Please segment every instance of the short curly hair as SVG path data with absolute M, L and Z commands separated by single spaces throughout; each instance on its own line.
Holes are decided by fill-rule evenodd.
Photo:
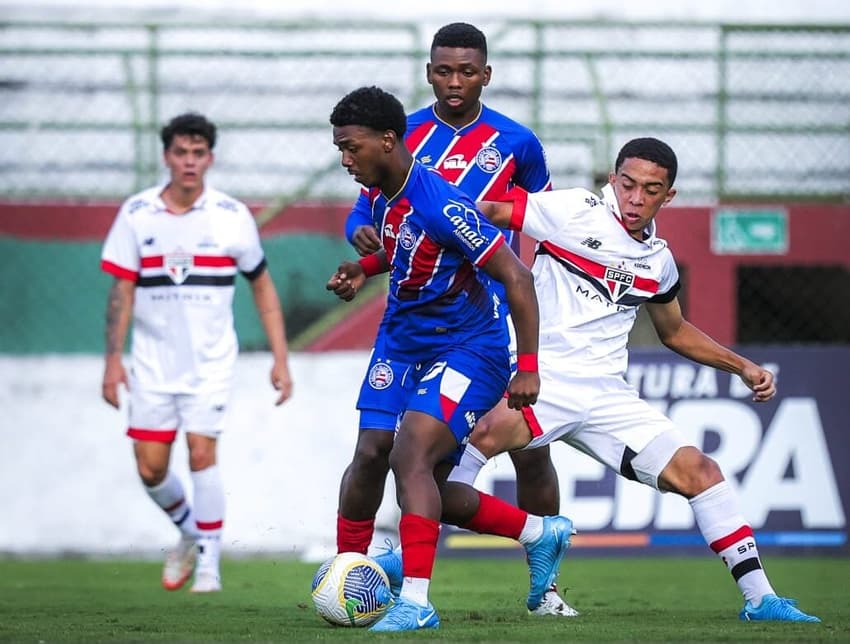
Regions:
M 394 131 L 400 140 L 403 139 L 406 129 L 406 116 L 404 108 L 400 101 L 393 95 L 375 86 L 357 88 L 345 96 L 336 104 L 330 116 L 330 123 L 336 127 L 351 125 L 363 126 L 379 132 L 390 130 Z
M 188 112 L 174 117 L 161 129 L 160 136 L 165 150 L 168 150 L 175 136 L 180 135 L 200 136 L 206 140 L 211 151 L 216 143 L 216 126 L 203 115 L 196 112 Z
M 650 137 L 631 139 L 620 150 L 615 163 L 615 172 L 619 171 L 626 158 L 638 158 L 656 163 L 657 165 L 666 169 L 668 173 L 669 187 L 672 187 L 677 175 L 677 159 L 676 155 L 670 146 L 661 140 Z
M 487 42 L 484 33 L 474 26 L 470 24 L 461 22 L 456 22 L 441 27 L 434 35 L 431 46 L 431 53 L 438 47 L 465 48 L 477 50 L 481 52 L 486 60 L 487 56 Z

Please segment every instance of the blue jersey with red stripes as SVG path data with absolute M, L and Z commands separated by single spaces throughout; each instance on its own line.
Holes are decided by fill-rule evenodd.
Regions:
M 390 267 L 388 302 L 381 326 L 388 354 L 424 363 L 450 346 L 460 344 L 485 347 L 504 347 L 508 341 L 506 322 L 500 313 L 492 280 L 479 269 L 505 241 L 503 234 L 480 214 L 472 200 L 436 172 L 414 161 L 405 183 L 397 195 L 388 200 L 378 188 L 371 188 L 367 196 L 373 224 L 380 233 Z
M 482 104 L 480 114 L 473 122 L 459 129 L 444 122 L 437 116 L 433 104 L 408 115 L 405 141 L 415 158 L 424 165 L 434 169 L 475 201 L 498 199 L 516 185 L 531 193 L 551 189 L 550 175 L 541 143 L 530 129 Z M 358 226 L 372 223 L 367 191 L 364 189 L 348 217 L 345 232 L 350 243 Z M 514 250 L 518 253 L 518 238 L 514 241 L 512 232 L 504 231 Z

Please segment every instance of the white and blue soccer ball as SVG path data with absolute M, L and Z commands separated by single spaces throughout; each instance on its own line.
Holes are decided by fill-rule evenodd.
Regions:
M 388 578 L 381 566 L 370 557 L 359 553 L 347 552 L 338 554 L 321 564 L 313 579 L 311 593 L 315 609 L 320 616 L 331 624 L 339 626 L 358 627 L 368 626 L 379 619 L 392 601 L 392 596 Z

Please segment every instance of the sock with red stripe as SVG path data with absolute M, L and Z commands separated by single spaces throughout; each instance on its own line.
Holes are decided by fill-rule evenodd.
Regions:
M 361 520 L 355 520 L 347 519 L 338 513 L 337 522 L 337 552 L 357 552 L 362 554 L 366 554 L 373 537 L 374 531 L 375 519 Z
M 179 529 L 185 538 L 197 538 L 198 534 L 195 522 L 195 518 L 191 507 L 187 502 L 184 489 L 179 477 L 169 470 L 161 483 L 152 487 L 145 486 L 145 490 L 150 497 L 170 518 Z
M 219 467 L 214 465 L 202 470 L 191 472 L 194 491 L 194 500 L 196 524 L 199 535 L 198 543 L 200 547 L 197 570 L 205 569 L 217 573 L 219 564 L 220 538 L 223 525 L 223 518 L 225 510 L 225 499 Z
M 399 533 L 401 545 L 403 573 L 404 579 L 400 596 L 423 606 L 428 606 L 428 592 L 434 564 L 440 529 L 439 521 L 413 514 L 403 514 L 399 526 Z
M 726 565 L 746 600 L 757 606 L 764 595 L 775 593 L 762 567 L 753 532 L 741 513 L 734 492 L 726 481 L 722 481 L 689 500 L 698 526 L 709 547 L 719 556 Z

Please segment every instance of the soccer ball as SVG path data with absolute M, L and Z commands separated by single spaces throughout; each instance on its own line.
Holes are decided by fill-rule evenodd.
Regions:
M 333 625 L 358 627 L 367 626 L 378 620 L 391 602 L 392 598 L 388 579 L 385 572 L 375 560 L 361 553 L 348 552 L 337 555 L 322 563 L 313 579 L 311 594 L 316 611 L 324 619 Z

